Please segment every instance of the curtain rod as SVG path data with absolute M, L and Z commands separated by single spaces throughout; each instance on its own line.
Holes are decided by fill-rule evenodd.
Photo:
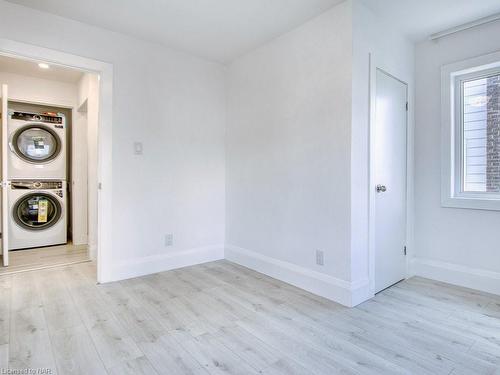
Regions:
M 429 40 L 436 40 L 446 36 L 454 34 L 458 32 L 470 29 L 479 26 L 496 21 L 500 20 L 500 13 L 498 13 L 493 15 L 481 18 L 477 20 L 470 22 L 451 28 L 445 30 L 434 34 L 430 35 Z

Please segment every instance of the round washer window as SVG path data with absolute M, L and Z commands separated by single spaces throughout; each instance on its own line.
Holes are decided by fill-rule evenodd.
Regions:
M 48 194 L 40 193 L 34 193 L 21 197 L 16 203 L 13 209 L 13 215 L 17 224 L 26 229 L 33 230 L 41 230 L 49 228 L 56 224 L 59 220 L 61 216 L 61 206 L 58 200 Z
M 21 128 L 14 134 L 12 144 L 17 154 L 23 159 L 27 161 L 36 163 L 49 161 L 57 157 L 61 148 L 59 137 L 52 129 L 46 126 L 37 124 L 33 124 Z

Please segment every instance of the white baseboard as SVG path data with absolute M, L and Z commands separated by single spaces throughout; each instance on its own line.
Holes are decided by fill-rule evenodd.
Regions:
M 368 280 L 352 283 L 287 262 L 265 256 L 256 252 L 234 246 L 230 246 L 226 245 L 225 252 L 225 258 L 230 261 L 277 279 L 333 301 L 337 302 L 345 306 L 351 307 L 365 301 L 374 295 L 370 291 Z
M 113 268 L 110 281 L 122 280 L 160 272 L 209 262 L 224 259 L 224 245 L 219 246 L 201 247 L 172 253 L 150 256 L 136 259 L 128 260 L 116 264 Z
M 92 261 L 96 261 L 97 259 L 97 244 L 88 244 L 88 253 L 89 257 Z
M 410 271 L 411 275 L 419 276 L 460 286 L 490 293 L 500 295 L 500 273 L 492 271 L 472 268 L 461 265 L 417 257 L 412 259 L 410 263 Z

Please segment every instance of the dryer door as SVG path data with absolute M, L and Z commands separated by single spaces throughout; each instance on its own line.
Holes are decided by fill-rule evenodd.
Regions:
M 27 230 L 36 231 L 48 229 L 57 223 L 61 217 L 62 213 L 61 205 L 57 198 L 50 194 L 38 192 L 33 192 L 20 197 L 14 205 L 12 214 L 15 221 L 18 225 Z
M 46 125 L 34 123 L 34 124 L 26 125 L 15 132 L 12 139 L 12 147 L 15 153 L 22 159 L 31 163 L 45 163 L 57 157 L 61 150 L 61 141 L 56 132 Z

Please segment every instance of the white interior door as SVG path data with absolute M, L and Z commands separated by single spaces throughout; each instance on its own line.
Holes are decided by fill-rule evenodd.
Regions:
M 7 172 L 8 165 L 7 160 L 8 144 L 8 89 L 7 85 L 3 84 L 1 90 L 2 99 L 1 102 L 1 158 L 2 156 L 1 169 L 2 181 L 1 186 L 2 190 L 1 199 L 1 221 L 2 239 L 1 243 L 2 247 L 2 260 L 3 266 L 9 266 L 9 255 L 8 251 L 9 247 L 8 236 L 8 219 L 9 215 L 8 210 L 8 170 Z
M 376 74 L 376 91 L 374 141 L 374 155 L 375 207 L 374 225 L 375 235 L 375 292 L 378 292 L 404 279 L 406 275 L 406 222 L 407 200 L 407 85 L 399 80 L 381 70 L 377 69 Z

